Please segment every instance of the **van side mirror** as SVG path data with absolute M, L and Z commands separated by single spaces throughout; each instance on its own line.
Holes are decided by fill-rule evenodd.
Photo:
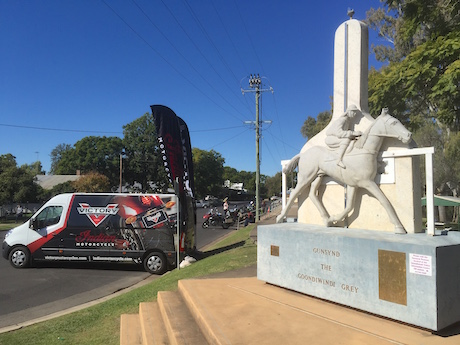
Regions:
M 31 218 L 29 221 L 29 228 L 33 230 L 35 230 L 39 229 L 38 224 L 38 220 L 35 218 Z

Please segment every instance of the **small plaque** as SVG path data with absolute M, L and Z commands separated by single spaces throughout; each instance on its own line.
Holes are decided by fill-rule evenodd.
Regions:
M 406 269 L 406 253 L 382 250 L 378 250 L 379 287 L 379 298 L 390 302 L 403 305 L 407 305 L 407 292 Z
M 271 255 L 274 256 L 279 256 L 279 246 L 271 245 Z
M 432 257 L 430 256 L 410 253 L 409 256 L 409 260 L 410 264 L 409 267 L 409 272 L 415 274 L 428 276 L 432 276 Z

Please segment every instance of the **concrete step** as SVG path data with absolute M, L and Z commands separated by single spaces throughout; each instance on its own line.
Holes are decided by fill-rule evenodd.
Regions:
M 163 321 L 158 303 L 156 302 L 144 302 L 139 305 L 140 324 L 142 331 L 142 335 L 143 345 L 168 345 L 169 341 L 164 322 Z
M 167 331 L 170 344 L 175 344 L 202 345 L 208 343 L 203 335 L 179 292 L 167 291 L 160 291 L 157 298 L 160 311 Z
M 139 304 L 139 314 L 125 314 L 121 315 L 120 331 L 120 345 L 165 345 L 174 344 L 181 345 L 185 344 L 190 345 L 204 345 L 208 344 L 179 293 L 177 292 L 158 292 L 158 302 L 144 302 Z
M 423 329 L 400 323 L 295 292 L 262 282 L 253 277 L 228 278 L 196 279 L 178 281 L 178 292 L 159 292 L 157 303 L 142 303 L 140 307 L 143 321 L 135 315 L 122 315 L 121 324 L 121 345 L 144 344 L 216 344 L 220 345 L 237 344 L 260 344 L 269 345 L 310 343 L 317 345 L 342 344 L 347 345 L 374 345 L 405 344 L 436 345 L 460 345 L 460 325 L 445 331 L 442 336 Z M 143 329 L 158 327 L 161 331 L 149 330 L 137 331 L 132 322 L 144 323 Z M 148 339 L 144 342 L 140 341 L 142 331 Z M 168 330 L 168 337 L 160 332 Z
M 143 345 L 142 341 L 140 319 L 139 314 L 122 314 L 120 322 L 120 345 Z

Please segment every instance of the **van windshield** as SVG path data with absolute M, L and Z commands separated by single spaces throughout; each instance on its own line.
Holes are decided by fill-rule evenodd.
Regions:
M 49 206 L 44 209 L 36 216 L 36 220 L 38 223 L 38 228 L 42 228 L 53 225 L 59 223 L 60 218 L 63 211 L 63 207 L 61 206 Z

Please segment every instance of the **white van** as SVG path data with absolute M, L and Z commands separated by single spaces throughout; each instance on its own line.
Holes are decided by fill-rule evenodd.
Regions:
M 146 271 L 155 274 L 162 274 L 170 267 L 175 267 L 177 263 L 175 240 L 178 204 L 175 194 L 96 194 L 73 193 L 57 195 L 44 204 L 27 222 L 11 230 L 6 234 L 2 247 L 2 254 L 16 269 L 30 266 L 34 260 L 92 262 L 96 261 L 117 262 L 132 262 L 142 264 Z M 181 251 L 185 251 L 184 245 L 186 234 L 189 240 L 194 234 L 181 233 Z

